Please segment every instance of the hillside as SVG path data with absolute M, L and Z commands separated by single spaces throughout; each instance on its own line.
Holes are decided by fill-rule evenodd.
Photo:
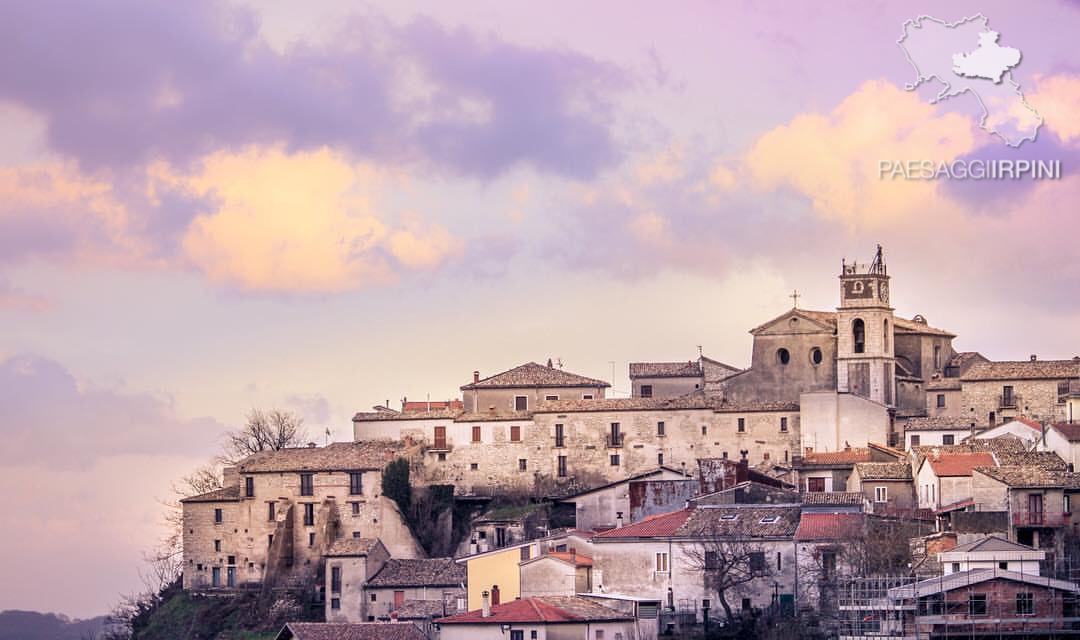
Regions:
M 84 620 L 71 620 L 57 614 L 15 610 L 0 611 L 0 640 L 80 640 L 97 636 L 103 628 L 106 618 L 102 616 Z
M 286 620 L 321 620 L 321 616 L 304 615 L 304 608 L 293 601 L 280 600 L 268 606 L 252 594 L 243 594 L 232 597 L 199 596 L 190 594 L 173 585 L 162 591 L 157 605 L 137 616 L 133 623 L 134 640 L 271 640 Z

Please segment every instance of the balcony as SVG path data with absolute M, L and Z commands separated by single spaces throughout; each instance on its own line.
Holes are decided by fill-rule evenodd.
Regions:
M 623 447 L 624 440 L 624 436 L 620 433 L 621 434 L 608 434 L 606 438 L 606 446 L 609 448 L 619 448 Z
M 1034 511 L 1014 511 L 1011 515 L 1011 521 L 1014 526 L 1033 527 L 1062 527 L 1068 524 L 1070 514 L 1058 512 Z
M 1022 405 L 1022 397 L 1017 394 L 1003 394 L 999 396 L 999 401 L 998 405 L 999 409 L 1015 409 Z

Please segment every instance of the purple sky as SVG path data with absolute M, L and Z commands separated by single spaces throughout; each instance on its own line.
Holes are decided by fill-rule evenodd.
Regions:
M 877 242 L 885 246 L 898 314 L 919 314 L 959 335 L 957 346 L 997 358 L 1070 357 L 1080 353 L 1079 255 L 1080 63 L 1074 51 L 1080 11 L 1075 3 L 955 2 L 940 16 L 936 6 L 857 1 L 791 8 L 790 3 L 686 3 L 675 13 L 652 3 L 439 3 L 121 2 L 8 2 L 0 10 L 0 425 L 6 447 L 0 473 L 23 489 L 0 498 L 0 510 L 20 515 L 0 535 L 14 580 L 0 585 L 0 607 L 98 614 L 138 584 L 138 559 L 160 533 L 160 506 L 174 477 L 205 461 L 251 406 L 292 408 L 316 431 L 348 439 L 352 412 L 389 400 L 451 397 L 476 368 L 487 375 L 529 360 L 560 358 L 575 372 L 613 380 L 625 392 L 628 360 L 693 358 L 699 346 L 723 362 L 749 364 L 749 329 L 785 310 L 796 287 L 803 307 L 835 307 L 840 258 L 868 260 Z M 980 12 L 1024 58 L 1011 74 L 1045 122 L 1037 141 L 1013 150 L 977 126 L 979 109 L 970 95 L 929 106 L 935 87 L 905 92 L 915 73 L 896 43 L 904 21 L 925 13 L 951 22 Z M 877 180 L 879 159 L 1057 158 L 1066 178 L 1051 183 L 935 184 Z

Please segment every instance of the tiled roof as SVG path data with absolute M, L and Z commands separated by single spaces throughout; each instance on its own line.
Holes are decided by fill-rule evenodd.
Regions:
M 1018 543 L 993 535 L 989 536 L 963 544 L 954 547 L 945 553 L 985 551 L 1034 551 L 1032 547 Z
M 818 324 L 826 326 L 836 331 L 837 313 L 832 311 L 818 311 L 802 309 L 793 309 L 751 330 L 752 334 L 791 314 L 802 316 Z M 924 321 L 910 320 L 899 317 L 894 317 L 894 329 L 901 333 L 918 333 L 952 337 L 956 335 L 947 331 L 929 326 Z
M 991 439 L 969 439 L 961 443 L 952 445 L 924 445 L 911 447 L 910 451 L 915 457 L 916 463 L 913 468 L 918 469 L 924 458 L 954 453 L 989 452 L 999 456 L 1004 453 L 1014 452 L 1019 453 L 1026 451 L 1024 442 L 1016 438 L 993 438 Z
M 912 480 L 912 474 L 911 465 L 906 462 L 897 462 L 893 463 L 885 462 L 863 462 L 855 464 L 855 470 L 859 472 L 859 477 L 863 480 Z
M 863 513 L 803 513 L 795 535 L 795 541 L 834 540 L 841 540 L 855 537 L 860 533 L 864 520 Z
M 643 377 L 653 378 L 676 377 L 701 377 L 703 373 L 699 362 L 691 361 L 683 362 L 633 362 L 629 364 L 629 378 Z
M 1052 428 L 1063 436 L 1070 442 L 1080 442 L 1080 423 L 1058 423 L 1052 425 Z
M 451 558 L 407 559 L 390 558 L 368 582 L 370 586 L 381 587 L 457 586 L 466 581 L 466 569 Z
M 1080 360 L 1076 359 L 1069 360 L 1036 360 L 981 362 L 974 363 L 969 370 L 960 377 L 964 381 L 979 381 L 1033 379 L 1057 379 L 1080 378 Z
M 1050 451 L 1014 451 L 996 453 L 997 463 L 1001 466 L 1022 466 L 1052 471 L 1063 471 L 1067 469 L 1067 464 L 1057 453 Z
M 400 444 L 388 441 L 335 442 L 325 447 L 314 447 L 292 448 L 256 453 L 242 460 L 237 466 L 240 473 L 279 472 L 294 471 L 334 471 L 383 469 L 385 465 L 396 457 L 402 448 Z
M 600 412 L 710 409 L 718 413 L 799 411 L 798 403 L 766 402 L 731 402 L 719 397 L 708 395 L 701 391 L 695 391 L 684 395 L 667 398 L 608 398 L 589 400 L 574 400 L 540 401 L 533 413 Z
M 866 497 L 863 493 L 857 492 L 804 492 L 800 494 L 800 502 L 805 505 L 861 505 L 865 502 Z M 879 463 L 882 464 L 892 464 L 890 463 Z
M 498 412 L 468 412 L 457 415 L 453 420 L 458 423 L 469 422 L 473 423 L 495 421 L 495 422 L 518 421 L 532 421 L 532 412 L 528 411 L 513 411 L 505 410 Z
M 938 477 L 957 477 L 970 476 L 974 467 L 991 467 L 996 465 L 993 455 L 986 452 L 943 454 L 929 460 L 932 469 Z
M 516 600 L 491 606 L 489 616 L 484 617 L 481 610 L 472 611 L 436 620 L 440 624 L 530 624 L 627 620 L 634 617 L 596 603 L 586 598 L 575 596 L 539 596 Z
M 362 538 L 347 537 L 336 540 L 327 550 L 325 556 L 366 556 L 373 550 L 380 541 L 376 538 Z
M 1042 432 L 1042 428 L 1041 424 L 1033 420 L 1026 418 L 1021 417 L 1019 418 L 1015 418 L 1002 424 L 1008 424 L 1011 422 L 1018 422 L 1030 428 L 1035 431 L 1040 433 Z
M 390 616 L 399 620 L 422 620 L 432 618 L 437 618 L 447 615 L 446 604 L 443 600 L 404 600 L 401 606 L 397 607 Z
M 950 416 L 939 416 L 935 417 L 918 417 L 909 419 L 905 421 L 903 426 L 905 431 L 928 431 L 951 430 L 968 430 L 973 428 L 973 420 L 965 416 L 960 417 Z M 985 429 L 984 425 L 975 424 L 974 429 L 978 430 Z
M 946 377 L 933 379 L 926 383 L 926 391 L 937 391 L 960 390 L 962 389 L 962 384 L 959 378 L 954 378 Z
M 430 411 L 411 411 L 407 412 L 389 411 L 357 412 L 353 418 L 354 422 L 414 420 L 453 419 L 462 414 L 464 409 L 458 408 L 434 408 Z
M 686 523 L 693 510 L 688 508 L 668 513 L 651 516 L 637 522 L 618 528 L 608 530 L 597 534 L 594 538 L 631 538 L 654 537 L 665 537 L 674 536 L 681 526 Z
M 276 635 L 276 640 L 428 640 L 422 630 L 413 623 L 338 623 L 290 622 Z
M 810 452 L 803 455 L 803 464 L 810 465 L 820 464 L 829 465 L 833 465 L 854 464 L 858 462 L 867 462 L 872 460 L 871 452 L 869 448 L 851 448 L 840 451 L 830 452 Z
M 544 555 L 536 557 L 538 558 L 547 557 L 551 557 L 579 567 L 586 566 L 593 566 L 593 559 L 590 557 L 582 555 L 578 553 L 560 552 L 550 552 Z
M 461 386 L 462 390 L 493 388 L 569 387 L 610 387 L 609 383 L 596 379 L 585 377 L 552 367 L 548 367 L 534 362 L 530 362 L 498 374 Z
M 749 537 L 790 537 L 795 533 L 799 522 L 800 507 L 796 505 L 725 505 L 721 506 L 705 506 L 695 509 L 684 525 L 677 530 L 676 535 L 690 537 L 698 536 Z
M 214 490 L 198 495 L 189 497 L 181 500 L 180 503 L 217 502 L 238 501 L 240 498 L 240 489 L 239 485 L 235 485 Z
M 894 317 L 894 321 L 895 329 L 900 332 L 917 333 L 944 336 L 955 337 L 955 335 L 948 331 L 929 326 L 924 320 L 920 320 L 912 319 L 910 320 L 899 317 Z M 922 316 L 916 316 L 918 319 Z
M 1006 466 L 1002 467 L 995 467 L 979 468 L 978 471 L 1011 487 L 1044 487 L 1048 488 L 1059 487 L 1070 489 L 1080 489 L 1080 473 L 1057 471 L 1028 467 L 1015 466 Z

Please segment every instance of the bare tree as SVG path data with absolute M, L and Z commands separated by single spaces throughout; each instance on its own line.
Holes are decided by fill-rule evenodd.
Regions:
M 226 435 L 218 461 L 226 465 L 234 465 L 244 458 L 255 453 L 292 447 L 302 446 L 308 437 L 302 418 L 292 412 L 276 409 L 265 411 L 258 409 L 252 409 L 247 416 L 245 424 L 239 429 Z
M 727 598 L 728 594 L 742 585 L 771 575 L 771 570 L 767 561 L 764 546 L 752 539 L 727 535 L 717 532 L 709 532 L 700 536 L 696 542 L 687 543 L 685 553 L 691 570 L 702 573 L 705 588 L 716 593 L 729 624 L 734 623 L 734 614 Z

